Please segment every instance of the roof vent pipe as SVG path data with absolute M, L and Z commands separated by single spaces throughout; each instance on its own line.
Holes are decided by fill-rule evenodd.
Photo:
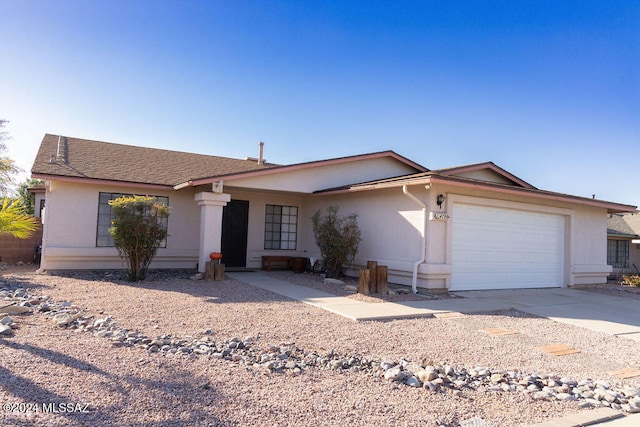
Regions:
M 259 164 L 263 164 L 264 160 L 263 161 L 263 156 L 264 142 L 260 141 L 262 142 L 259 142 L 259 153 L 258 162 Z
M 419 259 L 415 262 L 413 266 L 412 285 L 412 291 L 415 295 L 417 292 L 417 278 L 418 268 L 420 264 L 424 263 L 426 256 L 426 233 L 427 211 L 427 206 L 415 196 L 408 191 L 407 185 L 403 185 L 403 193 L 412 200 L 419 206 L 422 208 L 422 219 L 421 242 L 421 251 Z
M 66 152 L 66 145 L 64 148 L 63 145 L 65 142 L 61 140 L 61 136 L 60 134 L 58 138 L 57 147 L 56 160 L 62 160 L 62 162 L 66 164 L 67 163 Z M 51 160 L 50 163 L 52 163 Z

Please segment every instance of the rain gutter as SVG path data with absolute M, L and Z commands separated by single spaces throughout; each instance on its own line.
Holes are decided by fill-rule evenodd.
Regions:
M 426 240 L 427 206 L 415 196 L 408 191 L 407 185 L 403 185 L 402 189 L 404 194 L 416 203 L 422 210 L 422 219 L 421 242 L 421 251 L 419 259 L 415 262 L 413 266 L 412 285 L 412 291 L 415 295 L 417 292 L 417 277 L 418 269 L 420 264 L 424 263 L 426 256 Z M 429 188 L 428 184 L 425 188 Z

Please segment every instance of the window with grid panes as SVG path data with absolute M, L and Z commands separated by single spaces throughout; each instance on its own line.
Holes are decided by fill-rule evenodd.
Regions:
M 115 247 L 112 236 L 108 233 L 112 223 L 113 215 L 112 209 L 108 202 L 116 199 L 120 197 L 131 196 L 131 194 L 113 193 L 107 193 L 99 192 L 98 220 L 96 242 L 96 247 Z M 168 197 L 153 196 L 161 205 L 168 206 L 169 201 Z M 163 218 L 163 225 L 166 230 L 168 223 L 168 218 Z M 166 248 L 166 237 L 161 243 L 159 247 Z
M 629 240 L 615 240 L 611 239 L 607 241 L 607 263 L 614 268 L 629 268 Z
M 296 250 L 297 242 L 297 234 L 298 208 L 294 206 L 266 205 L 265 228 L 264 249 Z

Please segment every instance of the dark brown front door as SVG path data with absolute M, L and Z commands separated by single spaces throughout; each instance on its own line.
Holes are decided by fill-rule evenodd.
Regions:
M 222 261 L 226 267 L 246 267 L 248 224 L 249 201 L 239 200 L 231 200 L 223 209 L 222 234 L 222 242 L 221 247 L 223 256 Z

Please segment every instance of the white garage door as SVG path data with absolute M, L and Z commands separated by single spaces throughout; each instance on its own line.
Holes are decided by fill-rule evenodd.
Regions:
M 452 246 L 452 277 L 451 290 L 468 290 L 491 289 L 557 287 L 563 286 L 564 272 L 564 217 L 559 215 L 456 203 L 453 207 L 451 219 L 453 223 Z

